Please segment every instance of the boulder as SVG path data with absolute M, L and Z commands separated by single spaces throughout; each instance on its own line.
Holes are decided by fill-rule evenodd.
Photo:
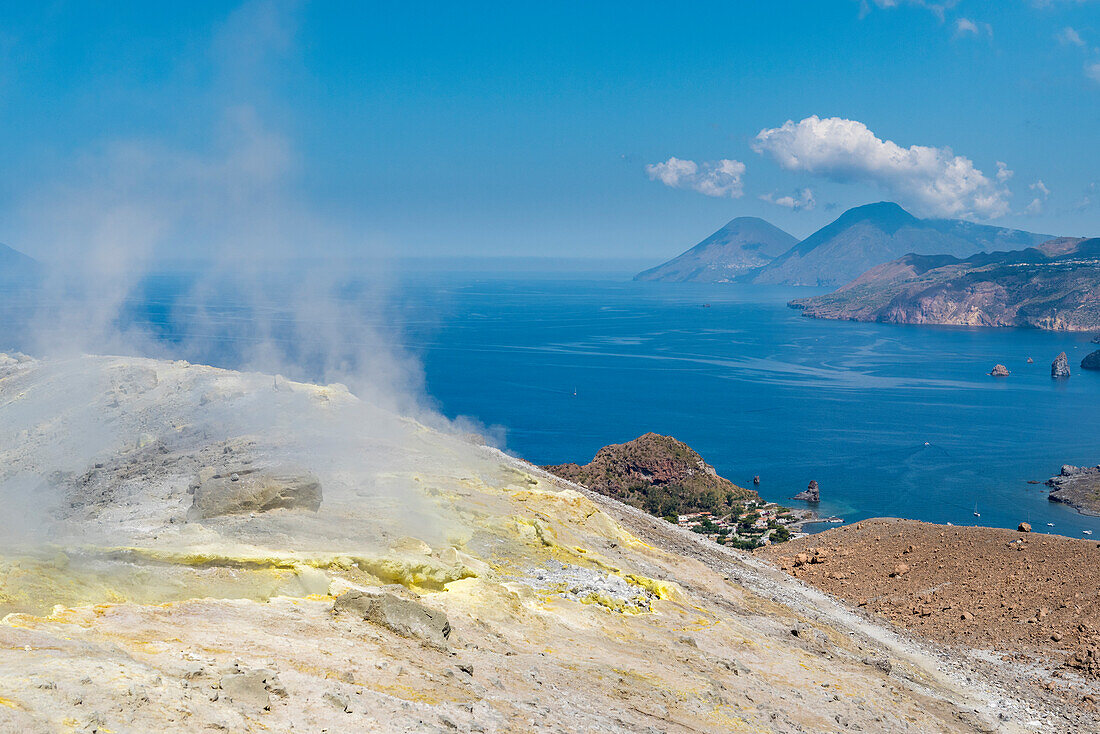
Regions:
M 1087 370 L 1100 371 L 1100 349 L 1091 353 L 1083 358 L 1080 365 L 1082 369 Z
M 820 501 L 820 494 L 818 482 L 815 480 L 811 480 L 808 485 L 807 489 L 794 496 L 792 499 L 801 500 L 815 503 Z
M 1018 526 L 1018 532 L 1025 533 L 1030 533 L 1032 529 L 1030 524 L 1026 522 L 1021 522 Z
M 276 672 L 268 669 L 250 670 L 238 670 L 238 672 L 230 672 L 222 677 L 219 684 L 221 691 L 220 697 L 229 700 L 242 708 L 257 711 L 270 709 L 270 694 L 285 695 L 285 691 L 280 684 Z
M 890 576 L 893 577 L 899 577 L 904 575 L 909 572 L 910 568 L 908 564 L 902 563 L 898 563 L 894 568 Z
M 1051 371 L 1052 378 L 1068 378 L 1071 374 L 1067 356 L 1065 352 L 1061 352 L 1052 364 Z
M 993 376 L 1008 376 L 1010 373 L 1006 366 L 1002 364 L 996 364 L 990 373 Z
M 233 514 L 265 512 L 277 509 L 301 509 L 318 511 L 322 500 L 321 486 L 317 478 L 307 472 L 287 467 L 259 470 L 250 467 L 218 473 L 207 467 L 200 472 L 191 507 L 188 512 L 188 520 L 195 520 Z
M 352 590 L 340 595 L 334 602 L 334 613 L 347 613 L 386 628 L 400 636 L 422 640 L 436 647 L 446 648 L 451 629 L 448 619 L 442 611 L 430 608 L 410 599 L 405 599 L 388 592 Z

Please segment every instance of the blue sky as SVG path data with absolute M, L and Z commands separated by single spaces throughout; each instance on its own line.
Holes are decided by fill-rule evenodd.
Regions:
M 113 3 L 109 6 L 61 2 L 0 10 L 1 241 L 48 260 L 94 251 L 110 256 L 204 256 L 212 253 L 580 256 L 660 259 L 680 252 L 734 216 L 754 214 L 803 237 L 853 205 L 890 198 L 922 215 L 954 215 L 1053 234 L 1100 235 L 1100 0 L 961 0 L 940 4 L 902 0 L 809 2 L 462 4 L 283 3 Z

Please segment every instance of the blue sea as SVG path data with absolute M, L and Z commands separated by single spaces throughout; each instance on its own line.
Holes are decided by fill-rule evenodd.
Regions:
M 823 495 L 817 512 L 855 521 L 876 516 L 908 517 L 931 522 L 1009 527 L 1029 521 L 1035 530 L 1081 537 L 1083 529 L 1100 533 L 1100 521 L 1048 500 L 1043 482 L 1065 464 L 1094 465 L 1100 462 L 1100 373 L 1079 370 L 1080 359 L 1094 348 L 1090 336 L 1028 330 L 901 326 L 807 319 L 786 302 L 822 290 L 631 282 L 628 273 L 438 271 L 387 277 L 383 295 L 375 285 L 348 286 L 333 296 L 339 309 L 294 306 L 292 280 L 263 287 L 268 302 L 259 306 L 229 282 L 205 288 L 202 304 L 187 277 L 146 278 L 126 299 L 119 329 L 152 333 L 169 355 L 228 367 L 248 367 L 245 345 L 275 341 L 294 361 L 327 360 L 330 341 L 303 339 L 302 334 L 331 334 L 350 342 L 356 331 L 332 316 L 369 319 L 369 327 L 419 361 L 429 402 L 446 416 L 471 421 L 512 453 L 538 464 L 589 461 L 600 447 L 651 432 L 672 435 L 693 447 L 724 476 L 747 487 L 758 474 L 765 499 L 800 507 L 791 497 L 816 479 Z M 1061 350 L 1068 353 L 1074 373 L 1069 380 L 1051 380 L 1050 363 Z M 5 337 L 15 338 L 18 308 L 5 310 Z M 997 379 L 987 374 L 996 363 L 1007 364 L 1012 376 Z
M 466 274 L 413 279 L 405 284 L 404 342 L 423 362 L 429 392 L 445 415 L 470 417 L 501 431 L 508 450 L 535 463 L 587 462 L 602 445 L 626 441 L 650 431 L 674 436 L 696 449 L 722 475 L 746 487 L 759 474 L 761 494 L 769 500 L 802 507 L 788 499 L 817 479 L 823 497 L 817 512 L 851 521 L 878 516 L 905 517 L 939 523 L 1012 527 L 1025 520 L 1037 531 L 1079 536 L 1087 528 L 1100 535 L 1100 521 L 1048 500 L 1043 482 L 1065 464 L 1094 465 L 1100 462 L 1100 373 L 1078 369 L 1092 336 L 1027 330 L 903 326 L 808 319 L 786 306 L 787 300 L 823 290 L 630 282 L 626 276 L 537 278 L 518 274 Z M 1065 350 L 1075 373 L 1069 380 L 1051 380 L 1050 363 Z M 1013 373 L 1006 379 L 987 375 L 996 362 L 1005 364 Z

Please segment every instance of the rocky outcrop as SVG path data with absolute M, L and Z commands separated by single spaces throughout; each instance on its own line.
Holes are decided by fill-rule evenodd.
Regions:
M 660 516 L 700 511 L 720 511 L 749 499 L 760 499 L 755 491 L 741 487 L 722 477 L 699 454 L 682 442 L 670 436 L 648 433 L 630 442 L 605 446 L 598 451 L 592 461 L 584 466 L 573 463 L 543 467 L 549 472 Z
M 1002 364 L 996 364 L 991 371 L 989 375 L 1000 377 L 1009 376 L 1010 373 L 1006 366 Z
M 317 512 L 322 502 L 321 485 L 317 478 L 306 472 L 292 468 L 285 467 L 263 470 L 243 466 L 235 469 L 218 472 L 212 468 L 205 468 L 200 471 L 197 483 L 193 487 L 193 503 L 188 512 L 188 519 L 192 521 L 226 515 L 265 512 L 277 509 L 303 509 Z
M 820 501 L 820 492 L 818 482 L 815 480 L 811 480 L 808 485 L 807 489 L 794 496 L 792 499 L 816 503 Z
M 1051 370 L 1051 374 L 1052 378 L 1069 378 L 1071 374 L 1068 358 L 1065 352 L 1061 352 L 1052 363 Z
M 385 591 L 366 591 L 352 590 L 339 595 L 334 602 L 334 612 L 351 614 L 365 621 L 381 626 L 402 637 L 418 639 L 440 648 L 446 648 L 451 632 L 451 627 L 446 615 L 442 612 Z
M 976 255 L 962 260 L 947 255 L 909 255 L 871 269 L 833 293 L 790 301 L 790 307 L 802 309 L 804 316 L 819 318 L 893 323 L 980 326 L 1028 327 L 1064 331 L 1093 331 L 1100 327 L 1100 238 L 1040 247 L 1019 251 Z
M 1071 465 L 1063 465 L 1058 476 L 1052 477 L 1046 483 L 1050 490 L 1048 497 L 1051 501 L 1060 502 L 1070 505 L 1083 514 L 1092 515 L 1100 515 L 1100 465 L 1093 467 L 1079 467 Z
M 1083 358 L 1080 365 L 1083 370 L 1100 370 L 1100 350 L 1096 350 Z

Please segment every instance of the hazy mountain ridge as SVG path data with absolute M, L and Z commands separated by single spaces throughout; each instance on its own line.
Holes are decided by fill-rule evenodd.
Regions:
M 850 281 L 871 268 L 911 253 L 922 255 L 949 255 L 961 258 L 980 252 L 1016 250 L 1034 246 L 1051 239 L 1051 236 L 951 219 L 919 219 L 892 202 L 880 202 L 850 209 L 833 222 L 810 236 L 786 253 L 762 268 L 752 279 L 752 283 L 778 285 L 838 286 Z
M 763 220 L 745 217 L 733 220 L 724 228 L 678 257 L 635 276 L 635 280 L 655 280 L 681 282 L 743 282 L 768 285 L 837 286 L 847 283 L 872 267 L 911 253 L 926 255 L 949 255 L 962 258 L 981 252 L 1019 250 L 1051 240 L 1052 236 L 958 220 L 944 219 L 919 219 L 893 202 L 879 202 L 849 209 L 834 221 L 796 244 L 793 238 Z M 766 232 L 773 232 L 770 249 L 756 243 Z M 773 249 L 783 241 L 775 232 L 789 237 L 789 246 L 780 253 Z
M 791 248 L 798 241 L 795 237 L 764 220 L 754 217 L 737 217 L 694 247 L 671 260 L 636 275 L 634 280 L 685 282 L 727 282 L 765 265 Z
M 871 269 L 834 293 L 791 301 L 790 306 L 802 309 L 809 317 L 893 323 L 987 326 L 1027 326 L 1052 330 L 1089 331 L 1100 329 L 1100 238 L 1084 240 L 1057 238 L 1040 247 L 1012 252 L 983 253 L 962 259 L 946 256 L 909 255 Z

